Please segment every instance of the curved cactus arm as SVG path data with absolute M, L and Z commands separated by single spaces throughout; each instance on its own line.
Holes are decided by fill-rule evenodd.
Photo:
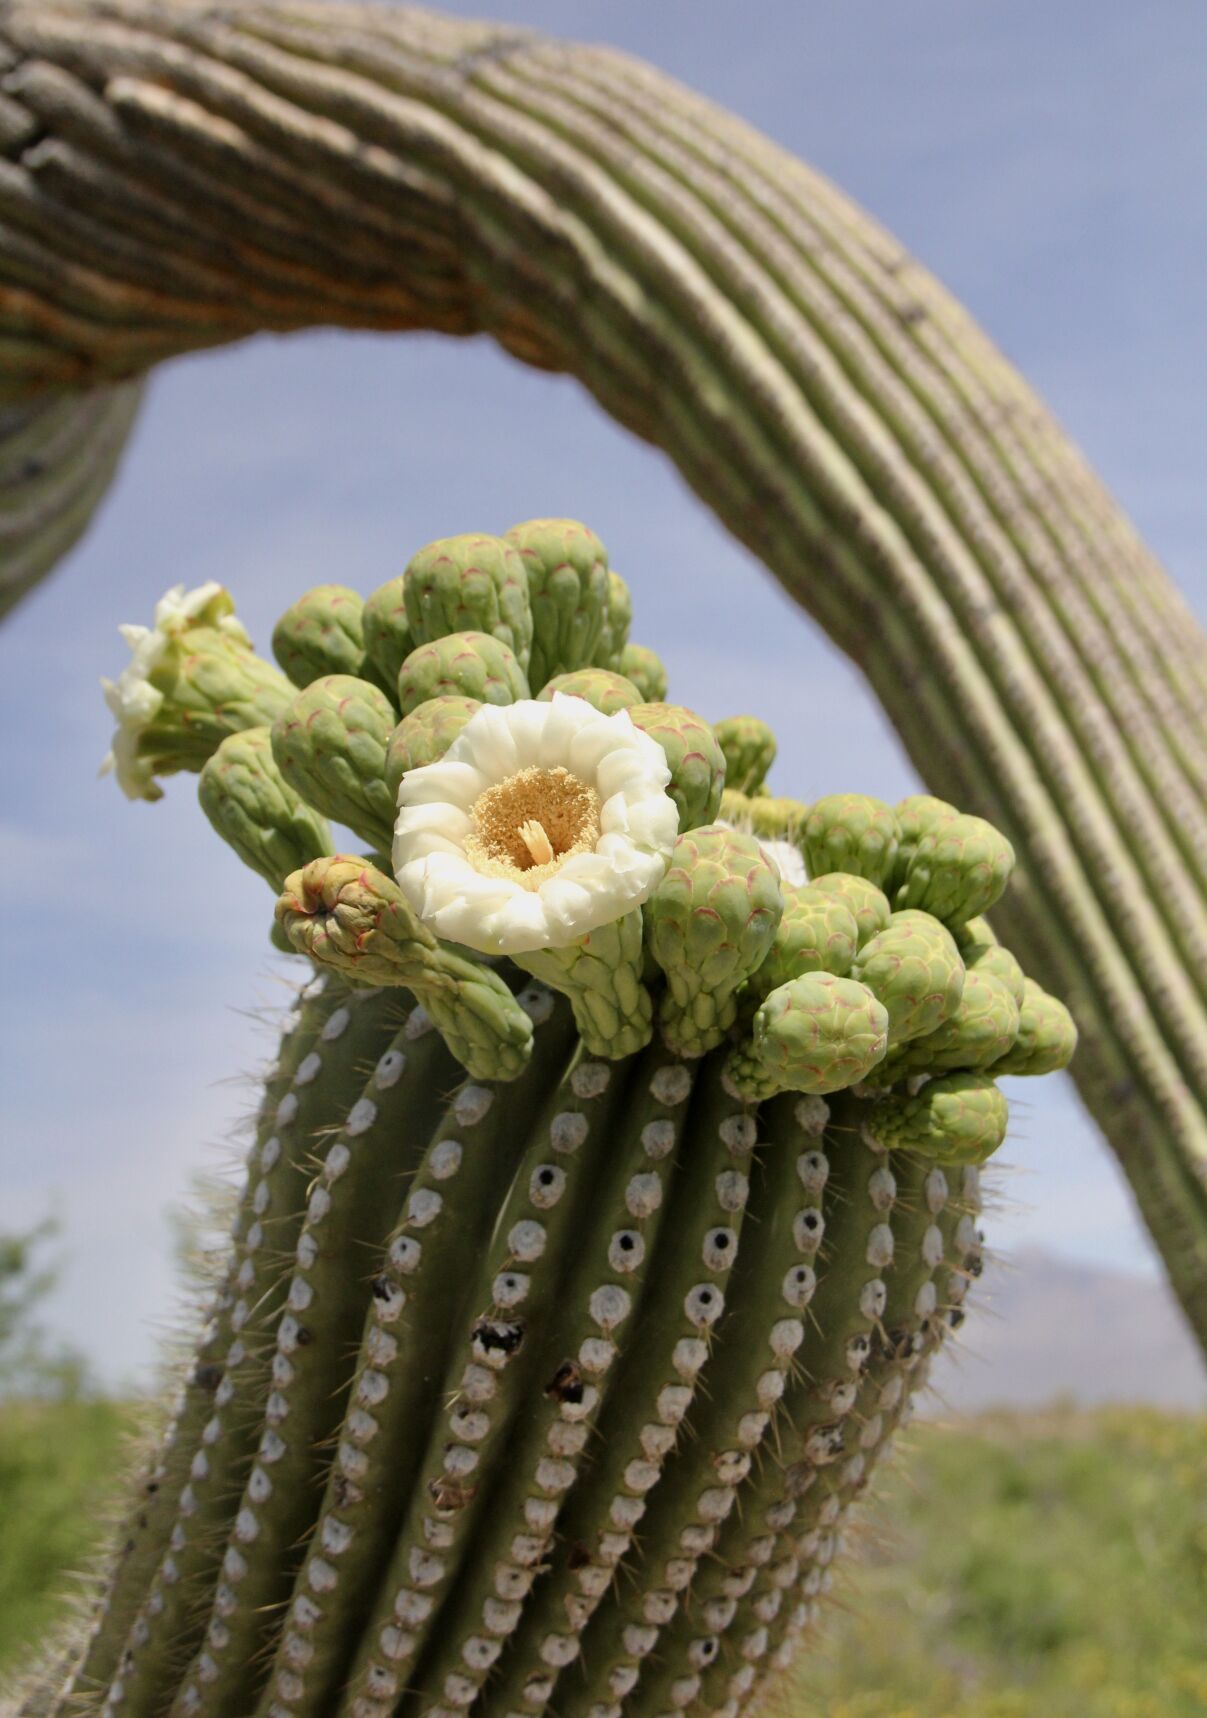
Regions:
M 449 1327 L 459 1324 L 471 1286 L 464 1264 L 487 1244 L 500 1197 L 514 1172 L 527 1117 L 565 1065 L 572 1044 L 568 1014 L 543 987 L 533 985 L 523 998 L 537 1025 L 532 1061 L 517 1081 L 504 1087 L 465 1082 L 454 1092 L 404 1198 L 374 1276 L 356 1367 L 320 1510 L 284 1619 L 257 1712 L 285 1711 L 293 1718 L 322 1718 L 332 1710 L 350 1661 L 360 1621 L 375 1596 L 375 1586 L 441 1401 L 432 1382 L 441 1376 Z
M 527 1339 L 562 1291 L 575 1221 L 612 1153 L 616 1120 L 625 1100 L 632 1064 L 617 1069 L 576 1052 L 571 1068 L 551 1094 L 544 1113 L 529 1133 L 490 1245 L 479 1260 L 465 1318 L 447 1351 L 438 1415 L 392 1553 L 365 1618 L 345 1697 L 353 1710 L 391 1712 L 440 1624 L 461 1556 L 480 1531 L 528 1395 L 539 1383 L 540 1343 Z M 537 1560 L 517 1538 L 497 1595 L 505 1601 L 524 1598 Z M 607 1367 L 608 1339 L 585 1331 L 577 1358 L 589 1378 Z
M 575 373 L 624 424 L 667 449 L 688 480 L 862 666 L 932 786 L 997 821 L 1021 854 L 1026 884 L 1000 913 L 1011 940 L 1047 987 L 1067 998 L 1084 1031 L 1078 1081 L 1119 1155 L 1195 1328 L 1207 1331 L 1207 1002 L 1207 653 L 1199 626 L 1040 404 L 948 295 L 829 185 L 750 130 L 627 56 L 416 12 L 260 2 L 220 14 L 199 0 L 8 0 L 0 17 L 10 113 L 36 138 L 10 174 L 13 207 L 35 239 L 10 248 L 2 270 L 14 301 L 10 397 L 125 378 L 176 351 L 317 322 L 491 333 L 523 360 Z
M 261 1410 L 262 1438 L 224 1538 L 222 1581 L 215 1593 L 203 1639 L 180 1683 L 170 1713 L 205 1718 L 250 1709 L 263 1670 L 262 1656 L 290 1588 L 298 1547 L 313 1519 L 313 1491 L 325 1464 L 324 1451 L 341 1422 L 349 1384 L 345 1360 L 361 1327 L 371 1290 L 367 1271 L 348 1268 L 352 1256 L 375 1257 L 388 1233 L 400 1179 L 412 1170 L 442 1110 L 441 1094 L 458 1073 L 435 1032 L 416 1030 L 416 1010 L 400 1021 L 398 1008 L 391 1010 L 397 1028 L 384 1044 L 379 1032 L 361 1041 L 355 1067 L 361 1083 L 349 1111 L 314 1140 L 305 1208 L 292 1259 L 286 1265 L 285 1311 L 277 1322 L 270 1364 L 271 1387 Z
M 195 1446 L 187 1482 L 177 1498 L 171 1534 L 120 1651 L 117 1676 L 109 1685 L 102 1710 L 108 1715 L 137 1713 L 158 1697 L 170 1668 L 178 1666 L 182 1648 L 194 1646 L 206 1615 L 199 1607 L 220 1583 L 220 1545 L 231 1525 L 245 1467 L 256 1451 L 261 1415 L 246 1404 L 261 1406 L 271 1391 L 270 1357 L 266 1339 L 282 1309 L 282 1260 L 293 1253 L 302 1225 L 316 1137 L 345 1118 L 364 1090 L 363 1060 L 381 1055 L 396 1031 L 400 1012 L 396 998 L 369 992 L 353 993 L 336 979 L 321 983 L 331 1005 L 318 1040 L 295 1067 L 289 1088 L 274 1107 L 272 1131 L 257 1154 L 250 1203 L 250 1222 L 236 1240 L 235 1300 L 229 1312 L 230 1339 L 222 1356 L 223 1378 L 215 1393 L 213 1410 Z M 260 1449 L 273 1447 L 266 1432 Z
M 506 1650 L 490 1694 L 500 1710 L 538 1717 L 556 1700 L 560 1675 L 580 1657 L 582 1636 L 641 1538 L 650 1494 L 658 1486 L 702 1379 L 708 1356 L 705 1319 L 724 1301 L 748 1203 L 751 1157 L 758 1131 L 743 1104 L 724 1088 L 721 1056 L 703 1062 L 688 1117 L 681 1112 L 692 1088 L 689 1074 L 663 1075 L 659 1098 L 673 1113 L 642 1130 L 650 1174 L 669 1187 L 661 1250 L 638 1311 L 640 1327 L 624 1357 L 602 1420 L 599 1452 L 571 1493 L 550 1562 Z M 619 1700 L 632 1684 L 626 1670 L 599 1680 Z

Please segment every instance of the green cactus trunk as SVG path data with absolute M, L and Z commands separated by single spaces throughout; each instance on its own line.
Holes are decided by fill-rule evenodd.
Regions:
M 861 1122 L 873 1099 L 781 1096 L 756 1112 L 727 1090 L 724 1049 L 688 1063 L 658 1043 L 623 1060 L 595 1061 L 574 1035 L 567 1003 L 514 972 L 535 1036 L 528 1069 L 507 1085 L 463 1080 L 421 1008 L 404 1006 L 400 990 L 356 990 L 331 975 L 302 992 L 263 1095 L 226 1281 L 209 1315 L 168 1433 L 139 1481 L 123 1543 L 81 1659 L 55 1697 L 31 1697 L 24 1711 L 157 1718 L 384 1718 L 391 1713 L 587 1713 L 738 1710 L 753 1700 L 811 1615 L 837 1522 L 890 1436 L 965 1284 L 960 1188 L 927 1160 L 865 1143 Z

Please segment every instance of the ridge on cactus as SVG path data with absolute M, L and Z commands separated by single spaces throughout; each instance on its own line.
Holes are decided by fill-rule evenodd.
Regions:
M 670 702 L 660 659 L 628 639 L 631 603 L 595 532 L 570 520 L 431 544 L 364 604 L 341 590 L 339 628 L 328 625 L 329 586 L 294 603 L 277 635 L 299 690 L 252 656 L 223 591 L 173 595 L 123 694 L 122 784 L 155 798 L 158 775 L 193 770 L 209 824 L 277 894 L 277 938 L 300 955 L 298 999 L 265 1085 L 227 1263 L 162 1441 L 148 1456 L 85 1635 L 30 1688 L 24 1718 L 425 1718 L 744 1717 L 815 1629 L 843 1523 L 894 1438 L 980 1267 L 980 1168 L 1006 1137 L 1007 1107 L 995 1077 L 1064 1067 L 1075 1049 L 1075 1028 L 979 918 L 1005 886 L 1013 854 L 989 824 L 919 795 L 895 808 L 858 794 L 830 794 L 809 808 L 765 784 L 776 742 L 755 717 L 718 723 Z M 182 628 L 213 658 L 209 702 L 175 659 Z M 327 815 L 362 833 L 374 853 L 331 853 Z

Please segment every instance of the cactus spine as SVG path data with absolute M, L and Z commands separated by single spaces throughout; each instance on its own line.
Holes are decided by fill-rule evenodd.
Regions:
M 978 914 L 1001 892 L 1009 848 L 980 820 L 883 805 L 846 794 L 772 818 L 770 839 L 716 820 L 717 807 L 780 806 L 763 784 L 776 742 L 752 717 L 719 724 L 622 688 L 630 609 L 595 534 L 572 522 L 541 520 L 497 538 L 444 539 L 368 600 L 323 586 L 294 603 L 274 636 L 301 688 L 284 692 L 239 632 L 208 757 L 181 715 L 195 695 L 181 673 L 148 702 L 138 677 L 231 609 L 226 592 L 176 593 L 157 634 L 137 635 L 114 749 L 148 798 L 162 775 L 192 769 L 211 825 L 278 895 L 275 926 L 310 971 L 265 1090 L 227 1271 L 166 1439 L 143 1480 L 130 1531 L 67 1683 L 25 1710 L 124 1718 L 444 1718 L 455 1712 L 584 1718 L 743 1711 L 804 1632 L 827 1582 L 837 1522 L 864 1485 L 944 1329 L 969 1241 L 955 1189 L 1002 1142 L 1006 1108 L 992 1075 L 1063 1066 L 1075 1046 L 1068 1014 L 1021 972 Z M 370 616 L 404 616 L 414 649 L 393 656 L 395 691 L 346 671 Z M 363 832 L 375 856 L 330 854 L 327 815 Z M 473 695 L 420 683 L 416 657 L 455 669 Z M 535 699 L 501 630 L 550 673 Z

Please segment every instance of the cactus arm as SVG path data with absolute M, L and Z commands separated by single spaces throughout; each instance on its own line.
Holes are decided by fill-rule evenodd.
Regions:
M 10 386 L 26 391 L 130 374 L 168 352 L 317 321 L 491 332 L 525 360 L 576 372 L 622 422 L 670 451 L 687 478 L 867 672 L 913 755 L 936 789 L 995 818 L 1023 856 L 1027 884 L 1000 916 L 1046 986 L 1070 999 L 1084 1029 L 1081 1088 L 1116 1147 L 1193 1322 L 1207 1329 L 1206 1171 L 1203 865 L 1207 653 L 1195 621 L 1032 395 L 944 292 L 829 186 L 737 122 L 626 57 L 419 15 L 255 5 L 218 19 L 201 7 L 127 2 L 100 15 L 86 0 L 9 0 L 0 27 L 16 62 L 9 93 L 45 135 L 18 181 L 74 215 L 104 197 L 108 224 L 71 227 L 72 255 L 36 293 L 15 260 L 6 264 L 26 314 Z M 182 259 L 192 308 L 153 327 L 141 285 L 166 257 Z M 607 150 L 619 119 L 633 138 L 622 162 Z M 607 109 L 608 127 L 590 125 L 591 102 Z
M 523 1615 L 523 1606 L 499 1604 L 495 1586 L 498 1570 L 511 1562 L 516 1544 L 523 1543 L 528 1568 L 548 1562 L 566 1496 L 594 1456 L 600 1416 L 614 1399 L 618 1374 L 647 1312 L 645 1293 L 659 1262 L 658 1243 L 666 1215 L 665 1183 L 674 1166 L 664 1156 L 651 1161 L 645 1142 L 670 1126 L 676 1136 L 695 1079 L 689 1066 L 657 1047 L 638 1062 L 628 1098 L 608 1141 L 607 1156 L 591 1198 L 596 1214 L 590 1242 L 581 1249 L 544 1342 L 538 1384 L 513 1432 L 505 1469 L 492 1485 L 486 1521 L 476 1539 L 470 1572 L 441 1617 L 430 1652 L 422 1660 L 416 1680 L 418 1710 L 428 1712 L 440 1704 L 463 1705 L 482 1685 Z M 598 1357 L 608 1363 L 585 1372 L 577 1355 L 585 1340 L 602 1344 Z
M 273 1130 L 258 1154 L 251 1204 L 252 1221 L 236 1242 L 236 1299 L 229 1315 L 231 1338 L 223 1359 L 224 1382 L 215 1393 L 214 1410 L 195 1447 L 187 1485 L 178 1498 L 171 1537 L 123 1645 L 116 1678 L 108 1689 L 103 1711 L 138 1717 L 156 1710 L 165 1675 L 177 1665 L 183 1645 L 192 1646 L 205 1620 L 197 1605 L 219 1582 L 219 1553 L 215 1548 L 230 1527 L 245 1465 L 254 1453 L 260 1424 L 244 1404 L 263 1400 L 270 1391 L 270 1361 L 263 1340 L 281 1309 L 281 1257 L 291 1255 L 301 1228 L 311 1170 L 310 1154 L 315 1133 L 341 1121 L 364 1088 L 363 1058 L 383 1049 L 397 1027 L 397 1000 L 374 993 L 354 995 L 336 979 L 322 986 L 332 1005 L 324 1026 L 340 1027 L 335 1036 L 317 1043 L 297 1065 L 287 1092 L 275 1106 Z
M 213 1413 L 215 1392 L 222 1383 L 229 1346 L 236 1336 L 229 1321 L 240 1294 L 235 1285 L 238 1270 L 247 1256 L 246 1238 L 257 1218 L 254 1207 L 264 1149 L 275 1130 L 277 1109 L 304 1058 L 313 1051 L 322 1029 L 342 1000 L 340 981 L 318 981 L 300 994 L 297 1008 L 286 1018 L 277 1059 L 266 1079 L 246 1166 L 244 1184 L 234 1223 L 235 1248 L 173 1411 L 169 1430 L 148 1468 L 139 1475 L 137 1495 L 123 1528 L 121 1556 L 102 1595 L 82 1657 L 72 1670 L 67 1690 L 87 1694 L 101 1687 L 114 1673 L 123 1642 L 143 1598 L 143 1590 L 166 1551 L 181 1491 L 188 1481 L 188 1471 L 201 1430 Z
M 689 1117 L 680 1113 L 691 1083 L 684 1075 L 662 1094 L 677 1115 L 645 1133 L 649 1170 L 669 1185 L 663 1247 L 639 1309 L 640 1329 L 622 1361 L 612 1397 L 604 1410 L 598 1455 L 570 1495 L 551 1564 L 511 1640 L 491 1692 L 499 1710 L 539 1717 L 554 1699 L 561 1673 L 580 1656 L 580 1640 L 643 1531 L 648 1496 L 660 1481 L 705 1370 L 707 1350 L 702 1334 L 699 1287 L 707 1286 L 723 1301 L 738 1246 L 716 1246 L 720 1232 L 740 1242 L 749 1192 L 749 1167 L 757 1130 L 742 1104 L 724 1088 L 720 1056 L 703 1063 Z M 602 1675 L 598 1683 L 620 1697 L 626 1672 L 621 1668 L 621 1683 Z
M 305 1167 L 310 1171 L 304 1215 L 286 1276 L 285 1311 L 277 1323 L 267 1401 L 260 1407 L 265 1434 L 224 1540 L 222 1589 L 216 1594 L 204 1636 L 170 1709 L 174 1718 L 210 1718 L 250 1708 L 263 1670 L 262 1658 L 278 1609 L 290 1592 L 297 1545 L 313 1519 L 313 1493 L 324 1464 L 323 1452 L 341 1422 L 348 1388 L 345 1360 L 357 1337 L 371 1293 L 367 1271 L 348 1267 L 352 1257 L 373 1258 L 385 1240 L 400 1179 L 412 1168 L 442 1109 L 441 1094 L 457 1072 L 436 1033 L 415 1030 L 415 1011 L 389 1010 L 396 1029 L 383 1046 L 380 1030 L 361 1040 L 355 1066 L 360 1085 L 350 1110 L 316 1137 Z M 366 1082 L 363 1067 L 377 1063 Z
M 577 1051 L 566 1074 L 551 1094 L 544 1114 L 530 1131 L 489 1247 L 481 1256 L 470 1299 L 469 1316 L 449 1346 L 441 1391 L 442 1402 L 395 1545 L 366 1618 L 345 1696 L 353 1708 L 391 1713 L 442 1615 L 461 1555 L 479 1530 L 520 1412 L 534 1383 L 539 1344 L 524 1340 L 562 1290 L 573 1224 L 611 1152 L 614 1123 L 633 1069 L 590 1060 Z M 523 1597 L 532 1578 L 525 1545 L 515 1540 L 499 1597 Z M 578 1362 L 592 1374 L 605 1340 L 585 1331 Z M 510 1580 L 516 1591 L 501 1590 Z
M 319 1718 L 331 1711 L 365 1607 L 372 1602 L 377 1575 L 397 1528 L 439 1401 L 432 1382 L 440 1376 L 448 1328 L 461 1320 L 470 1286 L 463 1262 L 487 1244 L 499 1198 L 514 1171 L 517 1140 L 523 1136 L 517 1123 L 541 1098 L 566 1062 L 571 1042 L 569 1018 L 548 992 L 534 985 L 524 996 L 537 1024 L 533 1060 L 514 1085 L 490 1087 L 465 1081 L 451 1099 L 404 1199 L 374 1277 L 349 1402 L 306 1558 L 296 1577 L 291 1600 L 257 1712 L 266 1716 L 275 1706 L 298 1718 Z

